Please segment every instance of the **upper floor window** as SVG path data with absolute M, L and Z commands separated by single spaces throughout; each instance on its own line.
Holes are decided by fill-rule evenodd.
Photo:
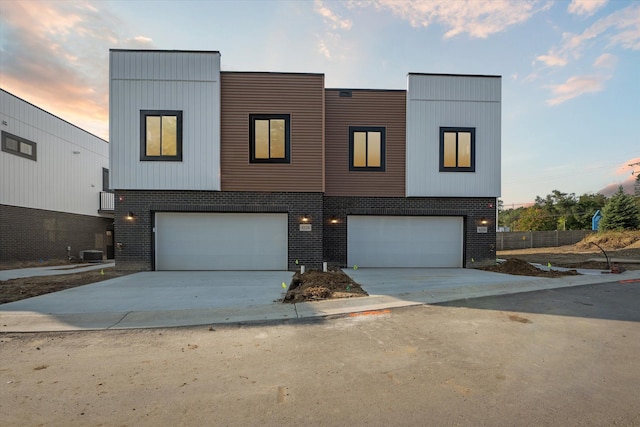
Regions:
M 386 129 L 383 127 L 363 127 L 349 126 L 349 169 L 352 171 L 385 171 L 385 155 Z
M 182 161 L 182 111 L 159 111 L 143 110 L 141 113 L 141 160 L 170 161 Z
M 105 168 L 102 168 L 102 190 L 106 192 L 109 191 L 109 169 Z
M 249 116 L 250 128 L 250 163 L 290 163 L 290 114 L 252 114 Z
M 1 147 L 2 151 L 36 161 L 37 159 L 37 145 L 36 143 L 14 135 L 4 131 L 2 131 L 1 141 Z
M 475 128 L 468 128 L 440 127 L 440 172 L 475 172 Z

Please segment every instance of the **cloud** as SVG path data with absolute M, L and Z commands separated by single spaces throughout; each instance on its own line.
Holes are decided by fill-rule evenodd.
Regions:
M 610 48 L 619 46 L 625 49 L 640 50 L 640 4 L 635 4 L 614 12 L 598 20 L 579 34 L 567 32 L 562 34 L 562 40 L 559 46 L 553 47 L 544 55 L 537 56 L 535 62 L 540 62 L 550 67 L 562 67 L 567 65 L 571 59 L 579 59 L 585 50 L 605 47 Z M 581 2 L 580 5 L 592 4 Z M 597 42 L 601 42 L 599 47 Z
M 352 27 L 352 21 L 348 19 L 343 19 L 336 13 L 330 9 L 320 0 L 314 0 L 314 12 L 323 17 L 324 23 L 330 28 L 324 34 L 318 35 L 317 50 L 326 60 L 345 59 L 345 52 L 348 50 L 342 42 L 340 34 L 341 31 L 349 31 Z
M 635 184 L 638 173 L 640 173 L 640 157 L 634 157 L 619 165 L 614 171 L 615 175 L 626 177 L 621 181 L 614 182 L 607 185 L 597 192 L 609 197 L 618 191 L 621 184 L 626 194 L 634 194 Z M 635 170 L 636 174 L 632 174 Z
M 548 9 L 552 4 L 538 0 L 497 0 L 481 2 L 473 0 L 377 0 L 373 1 L 357 1 L 351 3 L 352 7 L 357 6 L 362 7 L 372 5 L 380 10 L 389 10 L 396 16 L 407 21 L 414 27 L 427 27 L 435 23 L 442 25 L 445 29 L 444 38 L 450 38 L 466 33 L 473 38 L 486 38 L 492 34 L 504 31 L 509 27 L 526 21 L 538 12 Z
M 537 62 L 541 62 L 550 67 L 557 66 L 562 67 L 568 64 L 568 60 L 564 57 L 560 56 L 550 52 L 548 55 L 541 55 L 535 58 Z
M 587 93 L 594 93 L 603 90 L 604 86 L 604 81 L 609 77 L 600 75 L 586 75 L 584 76 L 574 76 L 569 78 L 564 84 L 552 85 L 545 86 L 552 91 L 553 98 L 547 100 L 546 103 L 551 106 L 557 105 L 574 98 Z
M 630 174 L 635 171 L 640 172 L 640 157 L 636 157 L 628 160 L 619 166 L 615 171 L 615 175 L 625 175 Z
M 612 47 L 618 45 L 624 48 L 634 50 L 640 50 L 640 4 L 636 4 L 613 14 L 603 21 L 601 25 L 614 29 L 614 33 L 609 38 L 609 43 Z
M 153 49 L 155 46 L 152 39 L 148 37 L 140 36 L 136 36 L 125 40 L 125 44 L 130 48 L 135 49 Z
M 567 9 L 569 13 L 579 15 L 584 15 L 589 16 L 593 15 L 596 11 L 603 7 L 609 0 L 572 0 Z
M 549 50 L 546 55 L 539 55 L 533 63 L 540 62 L 549 67 L 560 67 L 568 65 L 570 61 L 580 59 L 584 51 L 588 49 L 590 54 L 597 54 L 605 49 L 620 47 L 624 49 L 640 50 L 640 4 L 633 4 L 599 19 L 580 33 L 563 33 L 560 45 Z M 617 64 L 617 56 L 609 53 L 601 53 L 592 64 L 595 71 L 593 75 L 572 76 L 563 84 L 545 86 L 552 91 L 552 97 L 546 101 L 548 105 L 557 105 L 583 94 L 597 92 L 603 90 L 605 81 L 610 78 Z
M 617 56 L 610 54 L 606 53 L 599 56 L 595 61 L 593 65 L 595 68 L 599 68 L 612 69 L 616 67 L 617 61 Z
M 331 53 L 325 41 L 324 40 L 320 40 L 318 44 L 318 48 L 320 52 L 325 58 L 330 60 L 331 58 Z
M 82 1 L 69 2 L 47 1 L 15 1 L 13 2 L 0 2 L 0 21 L 4 34 L 0 78 L 4 89 L 103 138 L 108 138 L 108 48 L 121 48 L 153 47 L 152 40 L 142 36 L 128 38 L 118 33 L 126 26 L 102 7 L 102 3 Z
M 616 193 L 621 185 L 625 193 L 632 195 L 634 194 L 635 185 L 635 181 L 636 177 L 634 176 L 629 176 L 621 182 L 612 183 L 599 190 L 597 193 L 602 194 L 609 197 Z
M 328 60 L 344 60 L 347 56 L 347 54 L 350 50 L 349 44 L 343 41 L 341 35 L 335 32 L 326 32 L 325 34 L 317 36 L 318 40 L 317 47 L 318 51 Z
M 567 33 L 563 34 L 564 49 L 568 51 L 578 51 L 584 48 L 586 43 L 602 36 L 607 39 L 609 46 L 620 46 L 626 49 L 640 50 L 640 4 L 635 4 L 615 12 L 597 21 L 580 34 L 575 34 Z
M 348 19 L 343 19 L 334 12 L 324 5 L 321 0 L 314 0 L 314 11 L 319 14 L 324 18 L 325 22 L 329 24 L 331 28 L 335 30 L 339 29 L 343 30 L 347 30 L 351 29 L 352 25 L 352 21 Z

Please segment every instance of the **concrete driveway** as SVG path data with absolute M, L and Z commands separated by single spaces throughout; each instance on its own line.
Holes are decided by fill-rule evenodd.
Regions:
M 344 299 L 292 304 L 280 304 L 285 292 L 282 283 L 289 284 L 294 273 L 286 271 L 143 272 L 11 303 L 0 305 L 0 332 L 24 332 L 92 329 L 118 329 L 183 326 L 309 318 L 482 297 L 629 279 L 640 279 L 640 271 L 626 272 L 622 275 L 572 276 L 555 279 L 515 276 L 470 269 L 366 269 L 344 270 L 369 293 L 369 297 Z
M 158 271 L 136 273 L 96 283 L 6 304 L 0 306 L 0 311 L 31 311 L 56 314 L 73 313 L 93 313 L 179 310 L 217 308 L 248 307 L 260 305 L 269 305 L 284 298 L 285 290 L 282 286 L 283 281 L 288 287 L 293 275 L 290 271 Z

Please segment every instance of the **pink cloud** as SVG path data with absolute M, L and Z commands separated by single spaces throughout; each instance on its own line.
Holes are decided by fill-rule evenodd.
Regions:
M 44 1 L 13 1 L 8 8 L 6 2 L 1 3 L 0 21 L 6 34 L 0 65 L 0 79 L 4 89 L 42 108 L 103 138 L 108 139 L 108 48 L 141 46 L 152 47 L 152 40 L 142 37 L 125 38 L 112 29 L 126 30 L 124 25 L 106 10 L 101 10 L 103 3 Z
M 621 182 L 612 183 L 599 190 L 598 193 L 602 194 L 609 197 L 617 192 L 619 188 L 622 184 L 623 190 L 626 194 L 634 195 L 635 183 L 636 176 L 630 176 Z
M 575 76 L 571 77 L 561 84 L 546 86 L 551 90 L 553 97 L 547 100 L 547 104 L 552 106 L 557 105 L 574 98 L 587 93 L 592 93 L 601 91 L 604 87 L 604 81 L 609 77 L 598 75 L 592 75 L 590 76 Z
M 485 38 L 493 34 L 504 31 L 508 27 L 525 22 L 535 14 L 550 7 L 550 3 L 536 0 L 525 1 L 517 0 L 496 0 L 483 2 L 468 0 L 451 1 L 447 0 L 377 0 L 373 2 L 355 2 L 351 5 L 366 6 L 372 5 L 381 10 L 389 10 L 398 17 L 409 22 L 413 27 L 427 27 L 434 23 L 440 23 L 445 29 L 444 38 L 450 38 L 465 33 L 474 38 Z
M 347 30 L 351 29 L 352 25 L 352 21 L 348 19 L 344 19 L 323 4 L 322 0 L 314 0 L 314 11 L 320 15 L 324 18 L 326 23 L 330 25 L 334 30 L 338 29 Z
M 639 173 L 640 173 L 640 157 L 634 157 L 623 163 L 615 169 L 614 174 L 626 177 L 620 182 L 615 182 L 607 185 L 598 192 L 608 197 L 617 192 L 620 185 L 622 185 L 624 191 L 628 194 L 634 194 L 635 188 L 635 183 Z
M 632 50 L 640 50 L 640 4 L 635 3 L 602 17 L 587 27 L 580 33 L 566 32 L 562 34 L 562 40 L 558 45 L 549 49 L 546 54 L 538 55 L 535 62 L 540 62 L 549 67 L 565 66 L 571 61 L 581 58 L 585 51 L 589 50 L 591 54 L 605 48 L 619 47 Z M 569 12 L 581 15 L 590 15 L 604 5 L 604 1 L 574 1 L 569 5 Z M 597 58 L 593 66 L 600 69 L 604 68 L 614 70 L 618 58 L 610 54 L 604 53 Z M 547 103 L 553 105 L 563 102 L 562 98 L 555 98 Z
M 640 173 L 640 157 L 636 157 L 628 160 L 619 166 L 615 171 L 616 175 L 630 174 L 635 171 L 636 173 Z
M 568 7 L 568 12 L 573 14 L 589 16 L 593 14 L 599 9 L 603 7 L 609 0 L 573 0 Z
M 617 63 L 617 58 L 616 56 L 611 54 L 606 53 L 601 55 L 594 61 L 593 67 L 598 68 L 607 68 L 611 69 L 615 68 L 615 67 Z
M 569 61 L 564 57 L 560 56 L 550 52 L 548 55 L 541 55 L 536 57 L 536 61 L 541 62 L 548 66 L 557 66 L 561 67 L 566 65 Z

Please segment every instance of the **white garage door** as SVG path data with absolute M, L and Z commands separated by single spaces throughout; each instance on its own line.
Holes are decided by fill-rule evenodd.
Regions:
M 155 213 L 155 231 L 156 270 L 287 270 L 287 214 L 205 213 Z
M 350 267 L 354 265 L 365 267 L 450 267 L 457 268 L 462 267 L 463 247 L 463 218 L 457 217 L 347 216 L 347 260 Z

